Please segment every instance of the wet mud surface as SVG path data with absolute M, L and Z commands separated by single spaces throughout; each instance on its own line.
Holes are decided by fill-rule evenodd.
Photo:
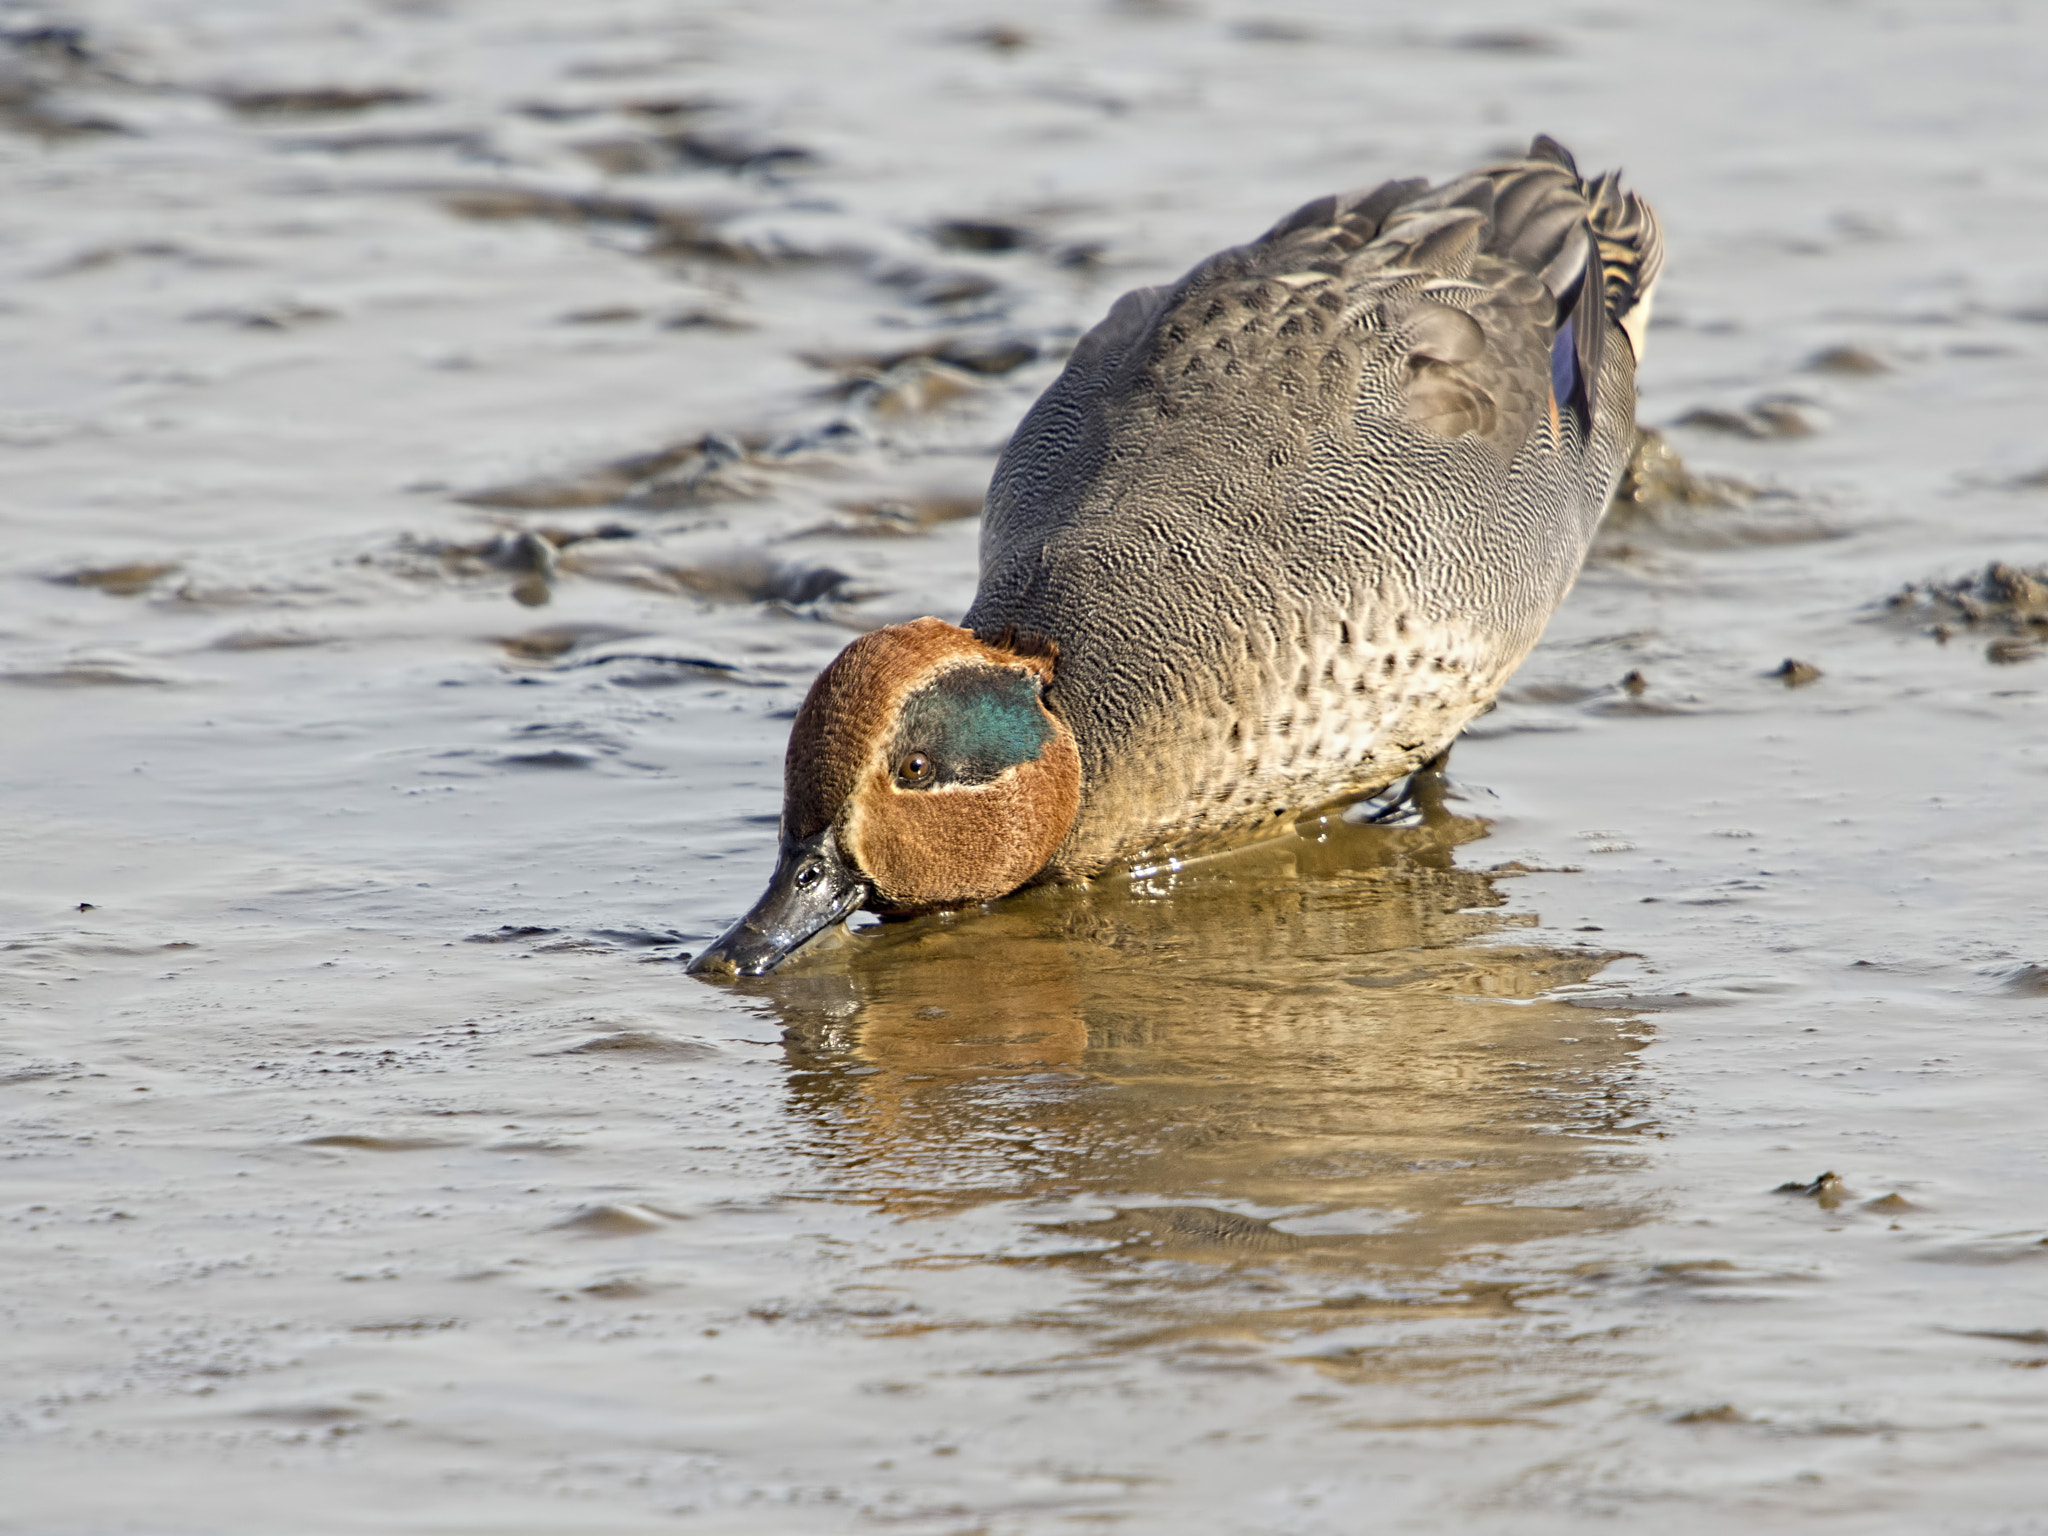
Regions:
M 2044 25 L 2022 6 L 1451 7 L 1398 25 L 1334 5 L 757 6 L 90 3 L 0 10 L 0 620 L 0 1530 L 42 1533 L 348 1531 L 1460 1532 L 2036 1532 L 2048 1503 L 2048 1141 L 2039 1092 L 2048 1027 L 2048 497 Z M 1235 856 L 838 936 L 760 983 L 713 989 L 681 965 L 754 897 L 770 863 L 786 723 L 811 676 L 854 632 L 968 601 L 981 490 L 1008 429 L 1106 304 L 1340 186 L 1464 168 L 1545 130 L 1655 199 L 1672 247 L 1643 379 L 1646 444 L 1579 587 L 1503 700 L 1456 748 L 1445 798 L 1393 826 L 1331 816 Z

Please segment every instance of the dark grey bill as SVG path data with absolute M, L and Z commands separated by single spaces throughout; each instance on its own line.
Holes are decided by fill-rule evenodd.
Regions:
M 801 842 L 784 839 L 769 887 L 753 908 L 690 964 L 689 973 L 706 976 L 759 976 L 771 970 L 805 942 L 859 909 L 870 893 L 861 873 L 842 858 L 831 828 Z

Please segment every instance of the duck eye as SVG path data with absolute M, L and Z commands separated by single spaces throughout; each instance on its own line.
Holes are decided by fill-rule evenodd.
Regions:
M 930 781 L 934 773 L 934 766 L 928 755 L 918 750 L 905 755 L 898 765 L 897 774 L 899 782 L 908 785 L 920 785 Z
M 822 873 L 821 866 L 815 863 L 810 863 L 799 868 L 793 878 L 797 888 L 807 888 L 816 884 Z

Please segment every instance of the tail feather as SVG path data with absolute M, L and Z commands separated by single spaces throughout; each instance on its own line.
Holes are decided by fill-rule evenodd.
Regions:
M 1590 221 L 1602 258 L 1605 303 L 1610 316 L 1627 335 L 1638 361 L 1642 358 L 1654 289 L 1665 257 L 1661 228 L 1653 209 L 1635 194 L 1621 191 L 1618 173 L 1609 171 L 1589 189 L 1591 205 Z
M 1530 160 L 1545 161 L 1562 167 L 1577 179 L 1579 174 L 1575 158 L 1567 148 L 1547 134 L 1539 133 L 1533 138 L 1528 156 Z

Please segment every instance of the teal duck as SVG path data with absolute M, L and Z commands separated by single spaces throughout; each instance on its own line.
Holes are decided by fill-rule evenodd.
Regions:
M 793 722 L 778 859 L 767 893 L 692 966 L 700 974 L 759 974 L 859 908 L 907 914 L 995 898 L 1026 885 L 1224 847 L 1320 806 L 1384 789 L 1438 755 L 1505 684 L 1571 586 L 1634 442 L 1635 375 L 1663 250 L 1655 214 L 1611 173 L 1587 182 L 1561 145 L 1539 136 L 1526 156 L 1434 187 L 1415 179 L 1309 203 L 1252 243 L 1212 256 L 1175 284 L 1127 293 L 1083 340 L 1002 453 L 984 504 L 979 591 L 959 627 L 928 617 L 859 637 L 820 674 Z

